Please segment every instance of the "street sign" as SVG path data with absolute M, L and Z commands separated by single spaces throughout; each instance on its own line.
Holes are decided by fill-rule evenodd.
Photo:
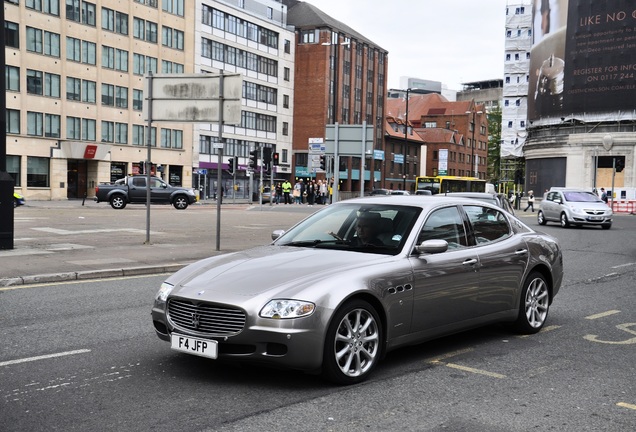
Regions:
M 223 79 L 223 122 L 227 124 L 241 124 L 241 104 L 243 76 L 239 74 L 227 74 L 219 75 L 202 73 L 204 74 L 159 74 L 146 76 L 144 91 L 143 114 L 144 120 L 148 120 L 149 107 L 152 109 L 152 121 L 181 122 L 216 122 L 220 120 L 220 111 L 219 107 L 221 79 Z
M 341 156 L 361 156 L 361 147 L 363 139 L 363 125 L 338 125 L 338 154 Z M 326 153 L 331 154 L 335 153 L 335 147 L 336 129 L 335 125 L 326 125 L 326 138 L 325 149 Z M 373 126 L 367 126 L 364 132 L 365 153 L 370 154 L 373 148 Z

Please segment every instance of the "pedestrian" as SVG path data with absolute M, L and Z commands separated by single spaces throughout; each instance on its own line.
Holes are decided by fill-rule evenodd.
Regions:
M 277 205 L 280 203 L 280 198 L 282 194 L 282 186 L 280 182 L 277 182 L 275 188 L 275 193 L 274 200 Z
M 303 191 L 302 178 L 295 183 L 293 193 L 295 204 L 302 204 L 302 193 Z
M 607 205 L 608 201 L 608 197 L 606 192 L 604 188 L 602 188 L 600 189 L 601 193 L 601 200 L 603 200 Z
M 533 213 L 534 211 L 534 204 L 535 198 L 531 189 L 528 193 L 528 204 L 524 211 L 525 213 L 530 207 L 532 210 Z
M 287 204 L 291 204 L 291 199 L 290 195 L 292 188 L 292 186 L 289 180 L 285 180 L 281 186 L 282 188 L 284 198 L 284 202 L 287 206 Z
M 308 206 L 313 206 L 315 201 L 316 191 L 316 185 L 315 180 L 311 180 L 313 181 L 308 182 L 306 189 L 307 200 Z

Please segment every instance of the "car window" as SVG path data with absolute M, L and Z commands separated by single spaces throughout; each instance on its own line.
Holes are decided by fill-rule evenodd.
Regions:
M 488 207 L 467 205 L 463 207 L 468 216 L 473 229 L 476 243 L 481 244 L 497 241 L 510 235 L 510 228 L 506 218 L 501 211 Z
M 134 177 L 132 180 L 132 185 L 138 187 L 145 187 L 146 183 L 146 179 L 142 177 Z
M 564 194 L 566 201 L 571 202 L 597 202 L 602 201 L 598 196 L 590 192 L 578 191 L 573 192 L 565 192 Z
M 417 243 L 420 244 L 424 241 L 429 240 L 443 240 L 447 241 L 449 245 L 449 249 L 455 249 L 467 246 L 467 241 L 466 234 L 462 218 L 457 207 L 454 206 L 435 210 L 429 215 L 419 234 Z
M 151 179 L 151 188 L 157 188 L 161 187 L 163 183 L 161 180 L 157 179 Z

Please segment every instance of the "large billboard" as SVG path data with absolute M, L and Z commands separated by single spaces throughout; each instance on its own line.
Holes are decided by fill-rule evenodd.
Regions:
M 534 44 L 531 52 L 528 103 L 528 120 L 542 119 L 547 123 L 559 122 L 563 119 L 577 118 L 598 121 L 634 118 L 634 102 L 636 94 L 636 5 L 633 0 L 535 0 L 533 8 L 533 26 Z

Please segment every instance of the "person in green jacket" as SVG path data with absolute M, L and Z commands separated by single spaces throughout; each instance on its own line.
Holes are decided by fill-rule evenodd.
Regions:
M 284 198 L 284 203 L 287 204 L 291 204 L 291 200 L 290 195 L 292 188 L 292 186 L 289 180 L 285 180 L 282 185 L 282 189 Z

